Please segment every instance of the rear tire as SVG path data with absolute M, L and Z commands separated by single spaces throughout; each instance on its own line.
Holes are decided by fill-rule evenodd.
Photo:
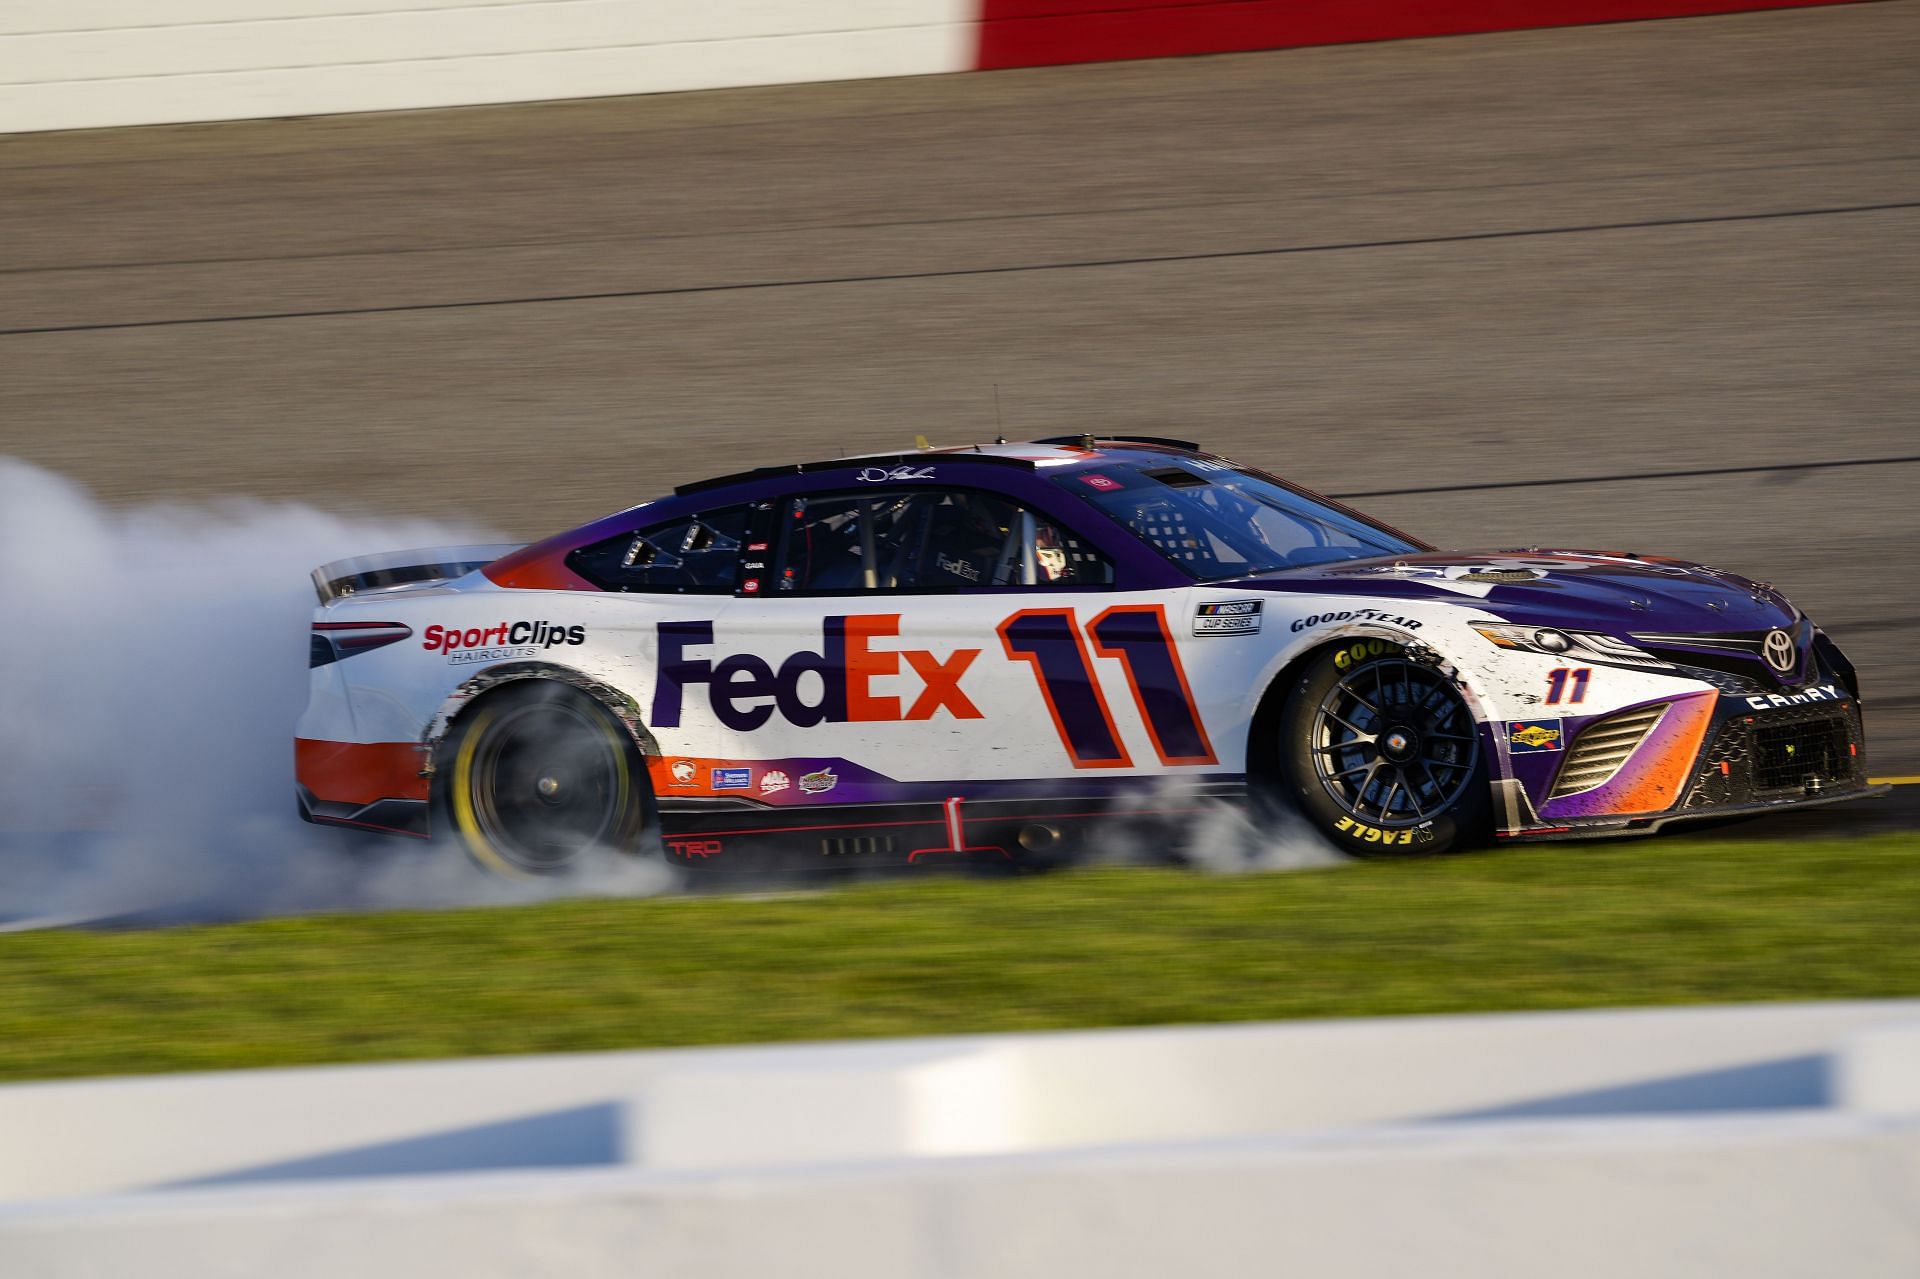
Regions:
M 1476 842 L 1489 831 L 1491 807 L 1486 760 L 1478 726 L 1460 690 L 1440 671 L 1412 660 L 1400 645 L 1377 639 L 1355 641 L 1324 653 L 1293 679 L 1277 724 L 1283 791 L 1305 817 L 1343 851 L 1359 856 L 1432 855 Z
M 478 700 L 460 717 L 442 753 L 440 810 L 469 857 L 484 870 L 510 878 L 572 873 L 597 852 L 629 853 L 643 849 L 654 826 L 652 795 L 643 760 L 624 727 L 596 701 L 569 687 L 545 679 L 515 684 Z

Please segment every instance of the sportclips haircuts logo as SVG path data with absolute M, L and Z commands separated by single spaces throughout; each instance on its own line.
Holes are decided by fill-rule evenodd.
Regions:
M 820 649 L 795 652 L 777 666 L 753 654 L 738 654 L 715 661 L 702 651 L 714 645 L 714 625 L 706 620 L 658 623 L 659 666 L 650 723 L 667 728 L 680 726 L 687 686 L 704 684 L 714 716 L 733 731 L 752 731 L 764 725 L 776 713 L 798 727 L 823 723 L 927 720 L 943 709 L 959 720 L 985 717 L 960 687 L 961 678 L 982 651 L 976 648 L 957 649 L 943 658 L 927 650 L 875 648 L 874 642 L 899 635 L 899 614 L 825 617 Z M 903 662 L 922 683 L 910 704 L 902 696 L 873 692 L 873 680 L 902 674 Z
M 524 620 L 468 629 L 429 626 L 423 634 L 423 646 L 428 652 L 446 653 L 450 664 L 474 664 L 534 656 L 547 649 L 559 646 L 576 646 L 586 643 L 585 626 Z

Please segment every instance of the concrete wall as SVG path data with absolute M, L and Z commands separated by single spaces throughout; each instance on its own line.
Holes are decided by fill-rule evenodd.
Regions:
M 1413 5 L 1393 0 L 742 0 L 12 0 L 0 5 L 0 133 L 414 108 L 892 76 L 1397 38 L 1839 2 L 1845 0 L 1587 0 L 1549 5 L 1511 0 L 1451 0 Z
M 22 1085 L 0 1091 L 0 1274 L 295 1275 L 598 1274 L 919 1276 L 1162 1275 L 1168 1270 L 1397 1274 L 1417 1258 L 1424 1272 L 1469 1275 L 1920 1274 L 1920 1001 L 1261 1025 L 527 1058 Z

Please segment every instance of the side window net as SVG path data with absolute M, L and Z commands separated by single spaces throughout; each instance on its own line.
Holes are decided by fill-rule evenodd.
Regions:
M 1170 504 L 1142 502 L 1128 522 L 1133 531 L 1167 558 L 1194 568 L 1210 565 L 1214 559 L 1209 545 L 1194 533 L 1184 512 Z
M 625 592 L 644 591 L 692 593 L 731 593 L 737 579 L 739 555 L 748 520 L 747 507 L 736 507 L 618 535 L 572 552 L 566 560 L 570 568 L 604 590 Z

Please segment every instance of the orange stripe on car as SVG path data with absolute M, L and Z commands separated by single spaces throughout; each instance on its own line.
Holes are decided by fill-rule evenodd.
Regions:
M 310 739 L 295 739 L 296 780 L 321 801 L 367 805 L 381 799 L 428 800 L 431 781 L 420 773 L 426 758 L 418 742 L 350 743 Z

